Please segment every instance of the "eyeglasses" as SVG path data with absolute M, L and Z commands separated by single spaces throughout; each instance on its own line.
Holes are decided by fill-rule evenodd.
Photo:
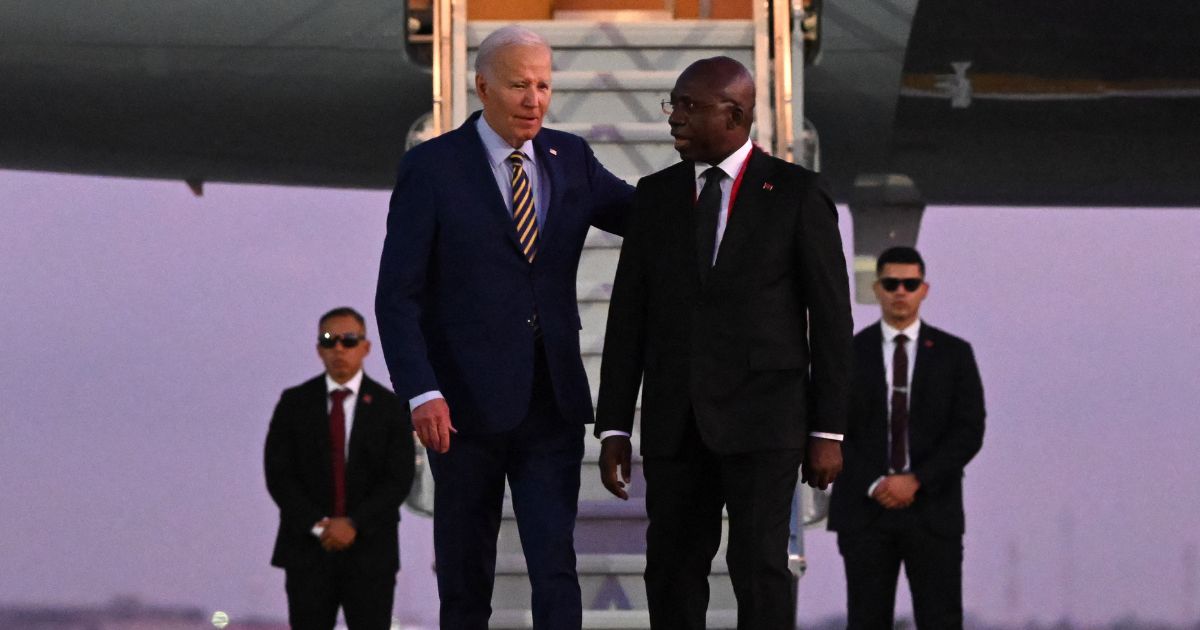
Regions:
M 679 100 L 677 101 L 665 99 L 661 101 L 662 112 L 669 116 L 677 110 L 686 115 L 691 115 L 699 111 L 715 107 L 732 102 L 733 101 L 721 101 L 713 103 L 702 104 L 689 100 Z
M 888 277 L 878 279 L 885 292 L 895 292 L 902 284 L 906 291 L 911 293 L 917 291 L 924 282 L 922 278 L 904 278 L 904 279 Z
M 344 348 L 350 349 L 355 347 L 361 342 L 366 339 L 354 333 L 350 333 L 339 335 L 333 335 L 327 332 L 321 334 L 318 339 L 318 344 L 321 348 L 332 349 L 340 342 Z

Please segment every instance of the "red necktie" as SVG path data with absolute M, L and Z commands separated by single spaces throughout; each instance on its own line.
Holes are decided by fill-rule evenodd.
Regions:
M 894 337 L 896 346 L 893 357 L 893 380 L 891 404 L 891 435 L 890 466 L 893 472 L 899 473 L 903 471 L 907 462 L 907 438 L 909 421 L 908 398 L 908 359 L 905 345 L 908 339 L 905 335 L 901 334 Z
M 332 400 L 329 417 L 330 421 L 329 426 L 331 450 L 333 497 L 333 517 L 341 517 L 346 515 L 345 478 L 345 422 L 344 401 L 352 392 L 347 389 L 339 389 L 330 393 Z

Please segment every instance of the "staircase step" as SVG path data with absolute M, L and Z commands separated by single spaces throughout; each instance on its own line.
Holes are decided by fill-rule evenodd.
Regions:
M 750 48 L 754 42 L 754 24 L 748 20 L 683 20 L 632 22 L 610 22 L 583 20 L 553 20 L 549 21 L 528 21 L 519 23 L 542 35 L 555 51 L 585 48 L 632 48 L 636 49 L 677 48 Z M 485 37 L 493 31 L 509 23 L 504 21 L 478 21 L 469 22 L 466 27 L 468 49 L 476 49 Z
M 659 113 L 655 115 L 661 119 L 650 122 L 631 122 L 609 123 L 585 122 L 558 122 L 548 125 L 554 128 L 581 136 L 593 144 L 626 144 L 635 143 L 662 144 L 674 151 L 669 126 L 664 115 Z
M 670 92 L 681 70 L 573 70 L 553 71 L 553 92 L 556 96 L 566 92 L 621 92 L 625 91 L 642 92 Z M 466 77 L 469 92 L 473 93 L 476 73 L 472 70 L 467 72 Z
M 620 236 L 592 227 L 590 227 L 584 245 L 584 249 L 596 249 L 603 248 L 620 249 L 623 240 Z M 635 183 L 630 181 L 631 185 Z
M 645 610 L 648 606 L 643 576 L 645 569 L 645 556 L 622 554 L 582 555 L 578 557 L 577 567 L 584 609 L 592 610 Z M 523 555 L 498 556 L 495 585 L 492 602 L 494 607 L 513 607 L 530 601 L 531 591 Z M 709 579 L 710 595 L 709 607 L 715 609 L 736 609 L 736 600 L 728 574 L 728 569 L 723 559 L 714 559 Z
M 644 555 L 630 554 L 584 554 L 577 557 L 577 573 L 581 576 L 612 575 L 641 577 L 645 571 L 646 561 Z M 501 554 L 497 556 L 496 574 L 526 575 L 526 561 L 522 554 Z M 729 574 L 727 563 L 722 555 L 713 559 L 710 574 L 720 576 Z
M 599 553 L 629 553 L 640 554 L 645 552 L 645 536 L 646 522 L 644 496 L 637 496 L 645 490 L 645 481 L 635 481 L 630 500 L 624 501 L 613 497 L 603 490 L 594 467 L 591 472 L 583 475 L 582 485 L 600 487 L 607 499 L 580 500 L 574 535 L 576 552 L 580 554 Z M 498 552 L 521 554 L 520 536 L 511 503 L 505 502 L 498 540 Z
M 584 610 L 582 628 L 589 630 L 625 630 L 650 628 L 648 612 L 644 610 Z M 494 610 L 488 628 L 509 630 L 533 628 L 531 612 L 524 610 Z M 707 612 L 706 628 L 712 630 L 733 629 L 737 627 L 736 610 L 711 610 Z
M 586 71 L 581 70 L 559 71 L 553 73 L 553 88 L 555 95 L 565 92 L 586 91 L 590 92 L 631 91 L 669 92 L 673 88 L 680 70 L 670 69 L 668 70 L 626 70 L 612 71 L 608 70 Z

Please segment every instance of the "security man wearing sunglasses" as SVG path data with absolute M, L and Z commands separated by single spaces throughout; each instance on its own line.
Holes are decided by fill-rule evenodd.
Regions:
M 919 319 L 919 307 L 929 292 L 923 259 L 913 247 L 894 247 L 879 256 L 874 289 L 883 318 L 854 337 L 855 364 L 848 426 L 842 448 L 845 467 L 833 488 L 828 525 L 837 535 L 847 579 L 848 627 L 852 629 L 892 628 L 896 585 L 900 565 L 904 565 L 912 596 L 917 628 L 963 628 L 961 582 L 964 522 L 962 491 L 963 469 L 982 446 L 985 413 L 982 384 L 970 344 Z
M 332 630 L 341 605 L 349 630 L 385 630 L 390 627 L 396 573 L 399 568 L 398 535 L 399 507 L 407 495 L 414 476 L 414 443 L 408 408 L 390 391 L 364 374 L 362 364 L 371 347 L 362 315 L 348 306 L 332 310 L 320 318 L 316 350 L 326 369 L 325 373 L 283 393 L 272 418 L 265 445 L 265 470 L 268 489 L 280 511 L 280 524 L 271 563 L 285 570 L 290 624 L 293 629 Z

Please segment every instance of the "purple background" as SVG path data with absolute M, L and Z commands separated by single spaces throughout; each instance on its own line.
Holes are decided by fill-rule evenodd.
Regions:
M 372 301 L 388 195 L 378 192 L 211 185 L 196 199 L 181 182 L 149 182 L 0 171 L 0 329 L 5 333 L 0 363 L 0 499 L 6 523 L 0 541 L 0 603 L 84 603 L 131 593 L 148 602 L 194 604 L 239 615 L 284 615 L 283 575 L 267 565 L 277 517 L 262 480 L 261 451 L 267 421 L 280 391 L 320 372 L 312 341 L 318 314 L 335 305 L 350 304 L 364 311 L 373 337 Z M 937 207 L 927 210 L 918 246 L 927 258 L 932 289 L 922 313 L 927 321 L 973 341 L 984 379 L 989 415 L 984 450 L 967 470 L 966 609 L 991 622 L 1072 617 L 1094 623 L 1130 614 L 1172 622 L 1195 619 L 1196 579 L 1186 594 L 1185 556 L 1196 562 L 1200 433 L 1200 214 L 1193 210 L 1062 209 Z M 403 563 L 395 609 L 402 621 L 431 623 L 436 611 L 429 520 L 406 513 L 402 526 Z M 843 612 L 842 566 L 831 533 L 809 532 L 810 570 L 801 587 L 801 619 L 813 620 Z M 855 305 L 856 329 L 877 319 L 876 307 Z M 387 381 L 378 347 L 367 359 L 367 372 Z M 849 220 L 843 211 L 843 233 L 849 246 Z M 902 589 L 899 610 L 910 609 Z

